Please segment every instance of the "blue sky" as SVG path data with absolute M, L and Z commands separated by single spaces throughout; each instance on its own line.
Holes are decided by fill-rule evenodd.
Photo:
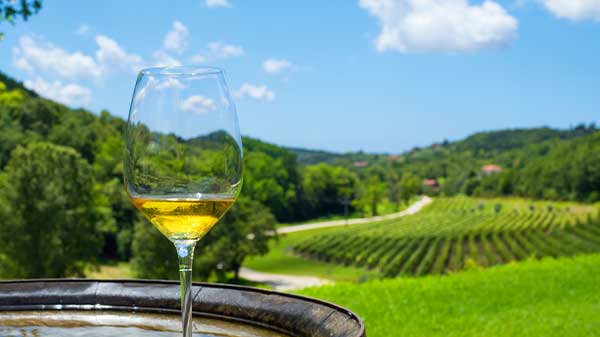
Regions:
M 118 116 L 126 116 L 135 79 L 135 70 L 141 67 L 175 63 L 210 65 L 226 68 L 231 89 L 235 94 L 242 133 L 282 145 L 341 151 L 399 152 L 445 139 L 458 139 L 477 131 L 513 127 L 549 126 L 562 127 L 598 121 L 600 100 L 600 0 L 515 0 L 507 1 L 417 0 L 279 1 L 204 0 L 168 2 L 130 1 L 45 1 L 42 11 L 25 23 L 0 26 L 6 37 L 0 44 L 0 69 L 44 95 L 75 107 L 83 106 L 95 112 L 105 109 Z

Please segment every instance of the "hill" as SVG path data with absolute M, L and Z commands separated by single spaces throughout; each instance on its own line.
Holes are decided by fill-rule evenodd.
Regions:
M 433 337 L 437 336 L 452 337 L 464 336 L 547 337 L 559 336 L 584 337 L 600 336 L 600 280 L 600 254 L 553 260 L 531 261 L 515 265 L 509 265 L 483 270 L 475 270 L 443 277 L 407 278 L 367 282 L 362 284 L 342 284 L 302 290 L 300 294 L 319 298 L 345 306 L 363 318 L 370 337 L 411 336 Z
M 590 134 L 596 130 L 595 123 L 589 126 L 579 125 L 571 129 L 562 130 L 545 127 L 525 129 L 512 129 L 482 132 L 473 134 L 462 140 L 449 144 L 452 148 L 458 151 L 462 151 L 469 150 L 475 153 L 500 152 L 522 148 L 528 145 L 542 142 L 554 139 L 566 140 Z
M 34 97 L 38 97 L 37 93 L 33 91 L 26 88 L 22 83 L 15 80 L 0 71 L 0 82 L 4 83 L 4 86 L 5 84 L 7 90 L 13 90 L 18 89 L 23 91 L 27 93 L 29 96 Z
M 526 129 L 522 128 L 508 129 L 478 132 L 456 141 L 450 142 L 446 140 L 426 147 L 416 147 L 403 153 L 392 154 L 384 153 L 367 153 L 360 151 L 343 153 L 294 147 L 285 147 L 289 151 L 297 155 L 298 162 L 302 165 L 311 165 L 319 163 L 325 163 L 337 165 L 351 165 L 358 161 L 366 161 L 372 164 L 383 159 L 389 161 L 396 161 L 408 157 L 430 160 L 437 156 L 444 154 L 450 156 L 454 153 L 469 151 L 478 156 L 488 158 L 510 150 L 521 149 L 529 145 L 552 140 L 567 140 L 591 134 L 597 130 L 596 125 L 592 124 L 588 126 L 581 124 L 569 129 L 558 129 L 547 127 L 530 128 Z

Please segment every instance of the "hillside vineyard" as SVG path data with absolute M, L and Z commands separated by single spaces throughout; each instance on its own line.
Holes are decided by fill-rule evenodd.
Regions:
M 569 203 L 534 202 L 521 199 L 476 199 L 465 197 L 437 198 L 418 214 L 398 219 L 336 229 L 308 239 L 294 246 L 294 252 L 305 257 L 318 260 L 379 270 L 384 276 L 441 274 L 479 266 L 484 267 L 532 258 L 567 256 L 600 251 L 600 223 L 594 207 Z

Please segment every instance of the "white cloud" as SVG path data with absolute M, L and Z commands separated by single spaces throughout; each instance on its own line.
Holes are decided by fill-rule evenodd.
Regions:
M 207 45 L 206 50 L 196 55 L 192 56 L 192 62 L 200 63 L 205 62 L 211 60 L 223 59 L 243 55 L 244 51 L 242 47 L 238 45 L 229 44 L 221 42 L 212 42 Z
M 38 70 L 53 73 L 67 79 L 99 79 L 102 75 L 102 71 L 95 59 L 80 52 L 70 53 L 49 43 L 44 42 L 29 36 L 22 36 L 19 40 L 19 46 L 13 49 L 13 61 L 15 66 L 20 69 L 31 72 Z
M 163 48 L 166 50 L 174 51 L 178 53 L 182 53 L 187 46 L 189 34 L 187 27 L 180 21 L 174 21 L 171 30 L 168 31 L 164 38 L 163 43 Z
M 160 90 L 163 89 L 182 89 L 186 87 L 183 83 L 177 79 L 171 77 L 167 77 L 166 79 L 156 84 L 156 88 Z
M 52 44 L 30 36 L 22 36 L 19 40 L 18 47 L 13 48 L 13 63 L 17 68 L 31 73 L 42 72 L 65 79 L 85 79 L 98 81 L 111 71 L 115 70 L 138 71 L 142 66 L 143 60 L 139 55 L 127 53 L 115 40 L 103 35 L 97 35 L 95 40 L 98 48 L 94 57 L 78 52 L 69 52 Z
M 238 45 L 227 44 L 220 42 L 213 42 L 208 44 L 208 49 L 212 55 L 218 58 L 225 58 L 243 55 L 244 52 L 242 47 Z
M 378 19 L 381 30 L 375 42 L 376 48 L 379 52 L 390 51 L 397 51 L 402 53 L 421 52 L 448 52 L 452 53 L 465 52 L 493 48 L 505 45 L 515 36 L 518 24 L 516 19 L 497 3 L 493 1 L 487 0 L 478 5 L 472 5 L 466 0 L 360 0 L 359 5 Z
M 564 18 L 575 21 L 588 20 L 600 21 L 600 0 L 541 0 L 544 6 L 555 15 L 560 18 Z
M 75 84 L 64 84 L 60 81 L 48 82 L 37 76 L 34 80 L 26 80 L 24 83 L 25 87 L 33 90 L 42 96 L 52 99 L 67 105 L 74 105 L 83 106 L 89 104 L 91 100 L 92 94 L 89 88 Z
M 263 101 L 272 101 L 275 97 L 275 93 L 267 88 L 267 86 L 263 85 L 257 85 L 246 83 L 244 83 L 236 93 L 235 91 L 235 96 L 239 98 L 249 97 L 250 98 Z
M 89 26 L 85 24 L 81 24 L 78 28 L 76 32 L 79 36 L 80 35 L 84 36 L 88 34 L 90 30 L 90 28 Z
M 127 70 L 137 72 L 142 66 L 143 60 L 139 55 L 127 53 L 115 40 L 103 35 L 96 35 L 96 42 L 99 48 L 96 52 L 96 58 L 98 62 L 102 67 L 103 71 L 107 72 L 113 69 Z
M 154 66 L 160 67 L 161 66 L 166 66 L 168 67 L 179 66 L 183 64 L 177 59 L 172 56 L 166 52 L 162 50 L 159 50 L 155 52 L 154 51 L 153 55 L 155 62 L 154 61 Z
M 213 110 L 217 107 L 215 103 L 212 99 L 199 95 L 192 95 L 180 103 L 179 107 L 184 111 L 188 112 L 192 112 L 198 114 L 204 114 L 209 110 Z
M 206 7 L 212 8 L 219 7 L 230 7 L 231 5 L 228 0 L 205 0 L 204 2 Z
M 272 74 L 277 74 L 289 69 L 291 69 L 293 65 L 289 60 L 285 59 L 279 59 L 272 58 L 265 60 L 262 65 L 265 72 Z

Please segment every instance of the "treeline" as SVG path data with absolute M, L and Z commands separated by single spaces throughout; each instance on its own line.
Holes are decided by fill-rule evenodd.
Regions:
M 554 129 L 545 127 L 528 129 L 513 129 L 478 133 L 456 142 L 442 141 L 423 148 L 417 147 L 401 155 L 371 154 L 360 152 L 341 154 L 299 149 L 290 149 L 297 154 L 301 164 L 309 165 L 316 160 L 327 162 L 332 165 L 344 167 L 362 176 L 372 176 L 368 172 L 386 172 L 387 179 L 383 179 L 387 185 L 388 190 L 402 189 L 391 176 L 414 176 L 420 181 L 419 191 L 427 194 L 452 196 L 460 194 L 489 197 L 502 196 L 517 196 L 536 199 L 563 200 L 586 202 L 600 201 L 600 132 L 594 123 L 587 125 L 581 124 L 565 130 Z
M 594 124 L 577 126 L 568 130 L 557 130 L 545 128 L 522 130 L 508 130 L 480 133 L 461 141 L 444 146 L 440 145 L 416 151 L 408 155 L 398 169 L 406 172 L 410 172 L 424 179 L 435 179 L 440 185 L 439 189 L 425 189 L 432 193 L 440 193 L 446 195 L 463 194 L 477 196 L 518 196 L 536 199 L 565 200 L 588 202 L 600 201 L 600 133 Z
M 0 73 L 0 240 L 8 243 L 0 247 L 0 277 L 8 278 L 82 276 L 86 267 L 103 259 L 131 261 L 137 276 L 157 278 L 177 278 L 175 253 L 172 245 L 135 210 L 124 190 L 122 180 L 123 136 L 127 122 L 104 111 L 97 115 L 81 109 L 70 109 L 53 101 L 42 98 Z M 283 148 L 244 136 L 245 166 L 244 186 L 240 199 L 222 221 L 202 242 L 197 250 L 196 277 L 207 278 L 212 275 L 223 279 L 230 272 L 236 273 L 247 255 L 266 253 L 268 247 L 265 231 L 272 230 L 276 222 L 293 222 L 337 214 L 362 212 L 375 214 L 383 200 L 392 200 L 398 208 L 403 198 L 408 199 L 407 191 L 389 194 L 385 180 L 401 178 L 378 169 L 355 172 L 345 167 L 320 164 L 306 167 L 299 165 L 295 154 Z M 407 182 L 419 186 L 416 178 Z M 195 146 L 192 142 L 176 146 Z

